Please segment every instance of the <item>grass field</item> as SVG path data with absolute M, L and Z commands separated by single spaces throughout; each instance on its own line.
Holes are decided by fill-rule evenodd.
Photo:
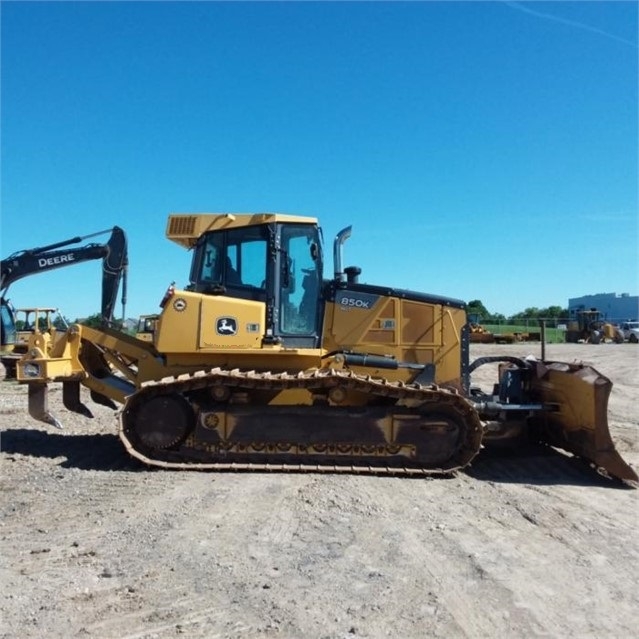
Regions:
M 541 333 L 541 328 L 537 325 L 531 325 L 501 324 L 482 324 L 484 329 L 496 335 L 502 334 L 525 333 Z M 565 342 L 565 331 L 554 328 L 546 328 L 546 343 L 561 343 Z

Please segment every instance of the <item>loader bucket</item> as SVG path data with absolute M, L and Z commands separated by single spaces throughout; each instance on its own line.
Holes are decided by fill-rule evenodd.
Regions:
M 610 380 L 588 365 L 539 361 L 534 364 L 535 370 L 531 380 L 531 394 L 540 402 L 554 406 L 554 410 L 539 415 L 532 420 L 534 431 L 542 442 L 568 451 L 592 463 L 602 474 L 617 478 L 630 485 L 638 486 L 639 480 L 637 474 L 621 457 L 615 448 L 608 426 L 607 412 L 608 400 L 612 387 Z

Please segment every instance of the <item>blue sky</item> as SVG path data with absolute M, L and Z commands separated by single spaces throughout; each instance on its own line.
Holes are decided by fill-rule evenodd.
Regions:
M 530 306 L 567 305 L 568 298 L 600 292 L 638 293 L 638 94 L 637 2 L 322 2 L 138 2 L 1 2 L 1 255 L 120 225 L 128 232 L 130 260 L 126 316 L 155 312 L 168 283 L 187 284 L 191 255 L 164 237 L 169 212 L 274 211 L 319 217 L 326 238 L 327 270 L 331 274 L 332 239 L 340 229 L 352 223 L 353 233 L 345 248 L 345 262 L 362 267 L 362 280 L 470 300 L 480 298 L 490 311 L 511 314 Z M 100 311 L 100 264 L 90 262 L 17 281 L 8 294 L 16 306 L 55 305 L 70 320 Z

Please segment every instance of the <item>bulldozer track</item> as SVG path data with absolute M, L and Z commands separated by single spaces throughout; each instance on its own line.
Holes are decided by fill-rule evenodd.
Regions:
M 293 374 L 234 370 L 215 368 L 210 370 L 147 382 L 134 394 L 127 399 L 120 417 L 119 435 L 130 454 L 147 465 L 172 469 L 244 471 L 311 472 L 424 476 L 436 474 L 449 474 L 468 465 L 481 447 L 482 427 L 479 417 L 471 404 L 456 391 L 434 385 L 407 384 L 355 373 L 348 370 L 320 369 Z M 228 454 L 244 450 L 229 442 L 213 445 L 195 441 L 191 434 L 183 444 L 198 446 L 210 455 L 211 459 L 203 461 L 191 457 L 183 445 L 165 450 L 151 448 L 136 440 L 133 425 L 130 421 L 136 407 L 155 397 L 169 394 L 182 396 L 199 391 L 222 387 L 235 392 L 278 392 L 290 390 L 304 390 L 314 394 L 323 393 L 338 386 L 350 392 L 361 393 L 375 399 L 374 405 L 385 405 L 389 415 L 400 409 L 417 415 L 425 409 L 446 411 L 455 415 L 463 426 L 461 440 L 447 462 L 437 467 L 424 467 L 408 460 L 405 464 L 397 465 L 397 459 L 393 457 L 403 446 L 395 444 L 360 446 L 356 443 L 328 442 L 313 447 L 299 442 L 278 442 L 267 449 L 272 457 L 263 461 L 230 461 L 224 459 Z M 273 459 L 278 453 L 290 451 L 296 456 L 296 461 Z M 313 464 L 303 458 L 308 448 L 313 448 Z M 317 462 L 317 456 L 327 450 L 335 454 Z M 260 405 L 249 401 L 247 405 L 259 416 Z M 267 445 L 261 442 L 254 442 L 253 452 Z M 304 406 L 310 416 L 314 411 L 314 406 Z

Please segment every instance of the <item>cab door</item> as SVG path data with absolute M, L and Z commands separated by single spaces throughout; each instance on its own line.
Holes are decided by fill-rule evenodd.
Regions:
M 281 224 L 278 235 L 278 252 L 279 257 L 276 278 L 276 301 L 278 312 L 277 332 L 282 343 L 289 346 L 314 348 L 320 344 L 320 319 L 322 272 L 322 258 L 317 226 L 311 225 Z

